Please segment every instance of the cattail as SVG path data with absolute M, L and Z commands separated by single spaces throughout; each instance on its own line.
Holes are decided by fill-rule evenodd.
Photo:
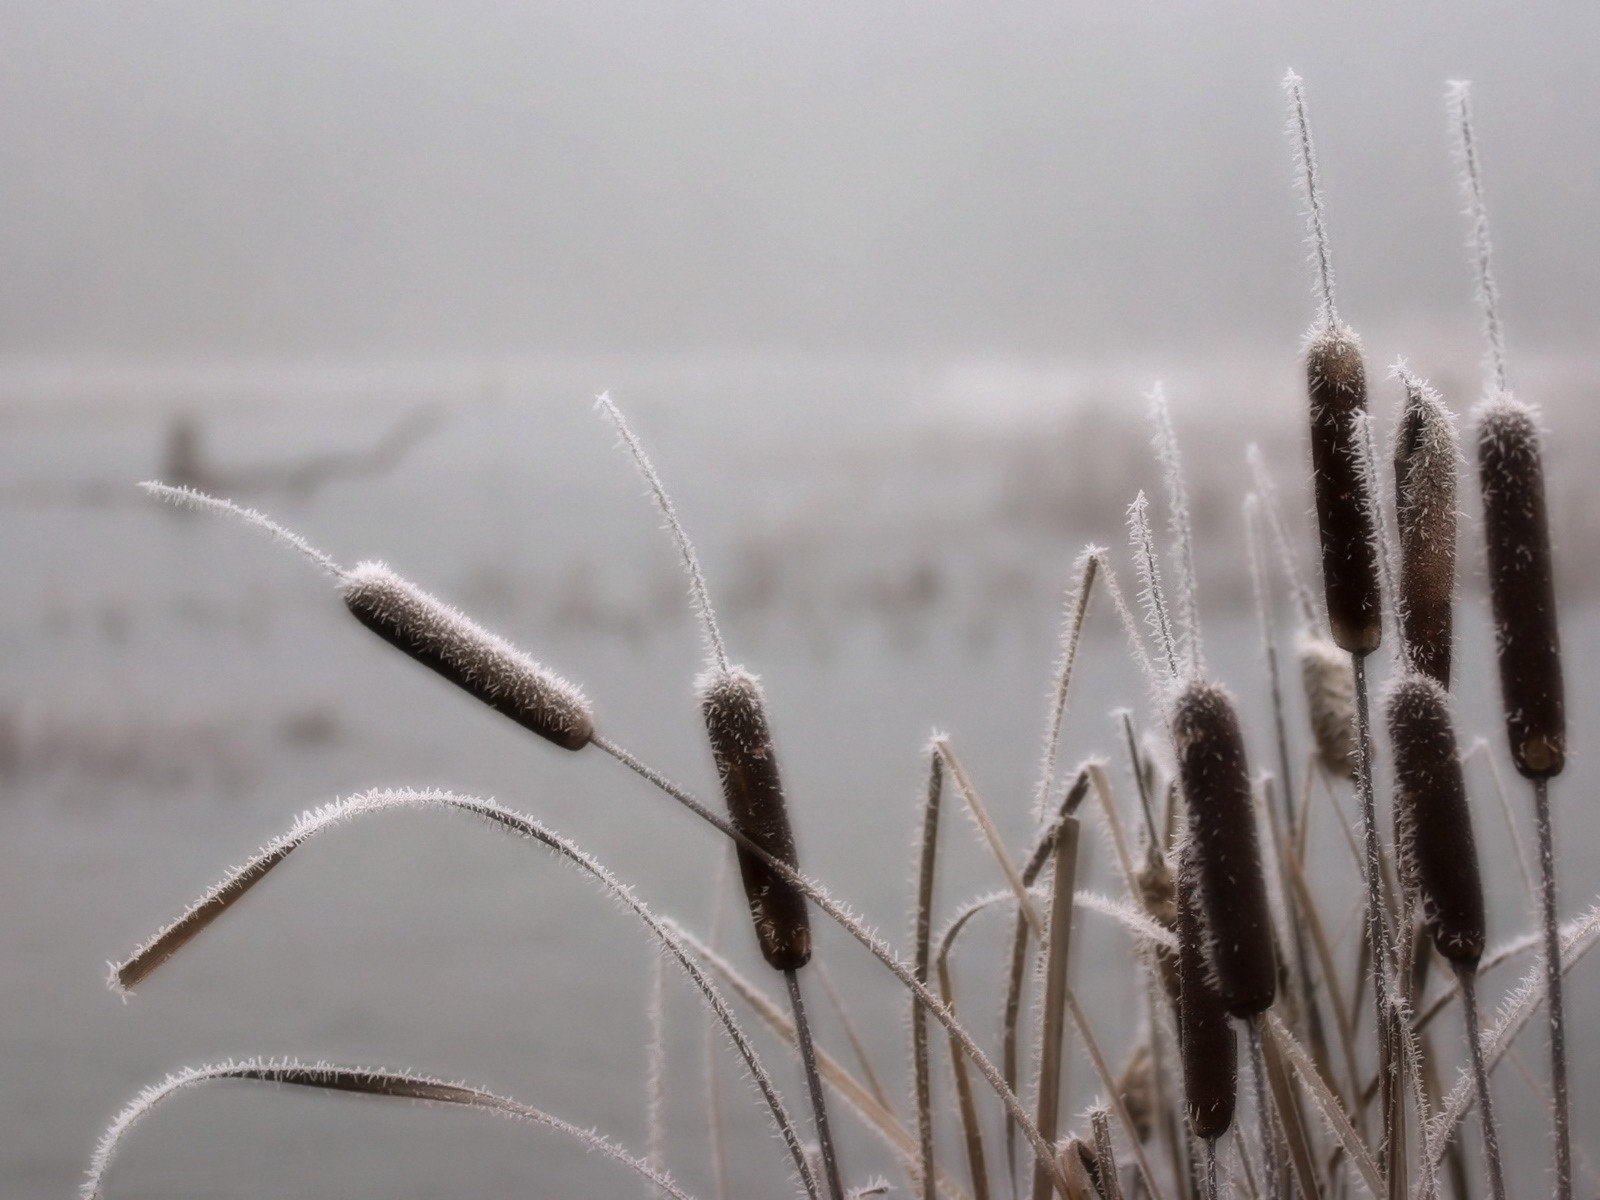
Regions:
M 1406 398 L 1394 432 L 1395 511 L 1399 535 L 1399 559 L 1397 611 L 1411 667 L 1449 689 L 1452 651 L 1453 607 L 1456 567 L 1457 478 L 1459 453 L 1454 419 L 1434 390 L 1402 367 L 1397 370 L 1405 385 Z
M 1194 843 L 1187 840 L 1180 848 L 1177 900 L 1177 928 L 1179 971 L 1179 1037 L 1187 1115 L 1193 1135 L 1207 1141 L 1220 1137 L 1232 1124 L 1236 1100 L 1237 1068 L 1236 1036 L 1225 1005 L 1212 986 L 1206 967 L 1203 925 L 1200 910 L 1200 882 L 1194 859 Z
M 405 653 L 527 729 L 564 748 L 578 751 L 590 742 L 594 730 L 592 713 L 586 697 L 575 687 L 450 606 L 409 583 L 381 563 L 364 562 L 342 577 L 341 590 L 347 607 L 361 623 Z
M 1354 678 L 1349 656 L 1325 638 L 1307 634 L 1300 640 L 1299 653 L 1303 687 L 1318 760 L 1330 774 L 1338 778 L 1353 779 L 1356 775 L 1359 749 L 1356 735 Z
M 797 865 L 796 850 L 758 678 L 735 666 L 726 672 L 714 667 L 697 680 L 702 712 L 729 814 L 735 828 L 791 867 Z M 758 858 L 740 846 L 738 856 L 743 885 L 763 955 L 773 968 L 789 972 L 805 965 L 811 954 L 811 935 L 805 897 Z
M 1394 759 L 1396 844 L 1402 885 L 1416 905 L 1440 955 L 1452 962 L 1474 966 L 1482 954 L 1486 939 L 1485 903 L 1470 813 L 1447 692 L 1432 679 L 1416 676 L 1400 680 L 1390 691 L 1385 708 Z
M 1530 779 L 1548 779 L 1564 768 L 1566 739 L 1563 682 L 1541 452 L 1534 410 L 1503 394 L 1479 407 L 1477 449 L 1490 589 L 1503 702 L 1512 757 L 1519 772 Z
M 1196 680 L 1184 686 L 1174 702 L 1171 721 L 1180 781 L 1189 816 L 1209 962 L 1218 992 L 1232 1015 L 1244 1018 L 1265 1011 L 1275 999 L 1276 969 L 1270 916 L 1256 829 L 1250 777 L 1241 728 L 1231 699 L 1223 687 Z
M 1366 409 L 1366 380 L 1358 338 L 1343 325 L 1319 329 L 1309 337 L 1305 352 L 1309 394 L 1312 460 L 1326 604 L 1333 640 L 1348 653 L 1365 655 L 1378 647 L 1382 637 L 1380 572 L 1366 484 L 1360 467 L 1358 418 Z

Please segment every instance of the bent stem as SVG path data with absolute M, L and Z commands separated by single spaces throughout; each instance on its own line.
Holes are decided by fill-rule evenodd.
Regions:
M 1559 1200 L 1570 1200 L 1572 1185 L 1570 1117 L 1564 1023 L 1564 1007 L 1552 829 L 1548 780 L 1541 778 L 1533 782 L 1540 874 L 1544 944 L 1543 951 L 1547 982 L 1556 1163 L 1555 1197 Z
M 796 1033 L 815 1120 L 815 1124 L 829 1195 L 836 1200 L 841 1200 L 843 1193 L 838 1165 L 827 1114 L 825 1097 L 818 1071 L 814 1046 L 796 970 L 789 969 L 783 972 L 794 1017 Z
M 1497 1126 L 1494 1112 L 1489 1076 L 1483 1053 L 1476 987 L 1476 972 L 1474 967 L 1458 962 L 1454 966 L 1463 1002 L 1463 1016 L 1479 1104 L 1487 1171 L 1493 1200 L 1504 1200 L 1506 1196 Z

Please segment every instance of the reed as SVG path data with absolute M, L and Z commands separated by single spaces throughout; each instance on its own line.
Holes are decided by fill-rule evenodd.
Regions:
M 1453 605 L 1456 581 L 1457 485 L 1460 454 L 1454 418 L 1437 393 L 1400 363 L 1394 369 L 1404 386 L 1406 398 L 1398 413 L 1392 438 L 1396 527 L 1398 531 L 1398 560 L 1396 609 L 1408 664 L 1446 689 L 1450 687 L 1453 640 Z
M 1493 372 L 1475 443 L 1511 761 L 1533 782 L 1540 837 L 1542 929 L 1486 954 L 1486 905 L 1448 688 L 1454 654 L 1457 448 L 1450 412 L 1422 380 L 1397 366 L 1405 396 L 1391 443 L 1397 552 L 1391 562 L 1359 344 L 1336 309 L 1326 215 L 1302 82 L 1289 78 L 1291 126 L 1306 199 L 1318 304 L 1305 359 L 1322 589 L 1307 586 L 1264 459 L 1252 448 L 1253 493 L 1244 509 L 1279 777 L 1251 778 L 1239 706 L 1204 668 L 1195 527 L 1173 415 L 1159 387 L 1148 396 L 1166 511 L 1159 522 L 1142 492 L 1127 512 L 1144 625 L 1124 601 L 1108 553 L 1091 546 L 1076 561 L 1062 616 L 1036 780 L 982 797 L 946 738 L 933 740 L 919 815 L 912 917 L 904 956 L 801 869 L 763 684 L 730 655 L 695 547 L 643 445 L 608 395 L 599 400 L 673 538 L 706 656 L 694 689 L 722 799 L 712 806 L 618 744 L 577 687 L 380 563 L 346 567 L 262 513 L 189 490 L 149 485 L 162 499 L 239 518 L 297 552 L 334 580 L 348 609 L 367 629 L 531 733 L 569 751 L 594 745 L 716 829 L 732 850 L 762 961 L 782 974 L 788 1003 L 744 976 L 716 945 L 651 912 L 628 885 L 533 819 L 487 801 L 439 791 L 377 791 L 314 812 L 226 877 L 113 970 L 114 985 L 136 988 L 315 835 L 345 820 L 399 808 L 448 809 L 537 842 L 582 873 L 644 926 L 661 955 L 646 998 L 650 1053 L 636 1092 L 647 1101 L 648 1154 L 640 1157 L 493 1093 L 405 1074 L 257 1060 L 197 1069 L 144 1096 L 114 1124 L 94 1165 L 96 1186 L 122 1133 L 164 1096 L 213 1079 L 236 1079 L 465 1105 L 554 1129 L 635 1170 L 660 1194 L 684 1197 L 662 1164 L 690 1157 L 668 1141 L 661 1115 L 672 1094 L 663 965 L 679 968 L 754 1084 L 753 1097 L 781 1141 L 787 1187 L 816 1200 L 881 1195 L 887 1183 L 847 1181 L 835 1153 L 827 1092 L 925 1200 L 984 1200 L 1005 1194 L 1070 1200 L 1331 1197 L 1357 1194 L 1439 1200 L 1441 1165 L 1469 1108 L 1479 1105 L 1487 1189 L 1505 1196 L 1492 1076 L 1543 1002 L 1550 1001 L 1559 1188 L 1571 1187 L 1561 978 L 1600 941 L 1600 908 L 1558 926 L 1547 786 L 1565 763 L 1565 726 L 1549 535 L 1535 415 L 1510 397 L 1475 143 L 1464 92 L 1454 94 Z M 1114 710 L 1138 794 L 1118 799 L 1109 768 L 1093 756 L 1069 778 L 1058 769 L 1079 678 L 1094 587 L 1107 591 L 1153 704 L 1143 718 Z M 799 979 L 814 957 L 812 906 L 863 946 L 909 1001 L 912 1053 L 904 1097 L 878 1077 L 861 1013 L 822 976 L 837 1017 L 818 1039 Z M 1391 944 L 1382 847 L 1376 832 L 1368 687 L 1386 608 L 1394 614 L 1395 675 L 1381 706 L 1394 769 L 1395 845 L 1406 920 L 1399 956 Z M 945 911 L 941 891 L 965 868 L 940 832 L 945 777 L 981 832 L 981 848 L 1006 885 Z M 801 1060 L 818 1142 L 808 1146 L 740 1020 L 748 1012 Z M 1135 978 L 1118 1047 L 1103 1036 L 1112 1023 L 1079 1000 L 1074 978 L 1126 965 Z M 1354 781 L 1363 845 L 1338 821 L 1351 861 L 1310 861 L 1343 853 L 1306 806 L 1337 777 Z M 1310 726 L 1290 725 L 1278 655 L 1278 606 L 1292 603 Z M 1080 807 L 1093 791 L 1111 873 L 1103 891 L 1078 888 Z M 1539 945 L 1543 959 L 1481 1028 L 1479 977 Z M 1466 1025 L 1469 1063 L 1451 1083 L 1426 1031 L 1456 1004 Z M 955 1004 L 960 981 L 964 1010 L 982 987 L 1001 1005 L 997 1067 Z M 1360 877 L 1365 934 L 1353 967 L 1340 961 L 1336 904 Z M 1110 918 L 1130 944 L 1089 962 L 1074 926 L 1083 912 Z M 734 1192 L 721 1101 L 713 1082 L 708 1123 L 717 1196 Z M 1244 1020 L 1256 1120 L 1235 1139 L 1241 1048 L 1232 1020 Z M 1407 969 L 1416 945 L 1451 964 L 1454 988 Z M 967 986 L 962 959 L 981 948 L 1002 959 Z M 1374 1046 L 1364 1046 L 1358 1015 L 1370 986 L 1378 1017 Z M 1023 1039 L 1036 1046 L 1030 1102 L 1018 1095 Z M 1409 1085 L 1420 1120 L 1413 1142 L 1398 1098 Z M 1171 756 L 1141 746 L 1141 726 L 1167 734 Z M 952 1095 L 935 1097 L 938 1058 L 948 1051 Z M 1003 1115 L 1009 1192 L 999 1181 L 997 1121 Z M 1094 1077 L 1072 1080 L 1066 1065 L 1081 1048 Z M 1012 1151 L 1019 1129 L 1034 1153 L 1026 1174 Z M 851 1064 L 824 1044 L 836 1031 L 855 1054 Z M 1382 1095 L 1382 1126 L 1369 1131 L 1372 1096 Z M 1257 791 L 1273 855 L 1262 857 Z M 1271 547 L 1288 588 L 1268 574 Z M 1007 845 L 1019 821 L 1028 841 Z
M 1237 1043 L 1228 1008 L 1210 979 L 1201 911 L 1200 883 L 1193 841 L 1185 841 L 1179 851 L 1180 863 L 1177 875 L 1176 935 L 1178 940 L 1179 1034 L 1186 1117 L 1193 1137 L 1210 1144 L 1227 1132 L 1233 1123 L 1237 1086 Z
M 1503 1200 L 1506 1194 L 1490 1082 L 1482 1061 L 1476 987 L 1477 968 L 1487 940 L 1485 902 L 1473 825 L 1448 695 L 1438 681 L 1419 675 L 1401 679 L 1391 688 L 1385 704 L 1390 743 L 1394 754 L 1396 847 L 1400 878 L 1439 954 L 1453 966 L 1462 995 L 1464 1020 L 1482 1121 L 1486 1167 L 1494 1200 Z
M 1538 841 L 1548 1005 L 1556 1171 L 1554 1193 L 1561 1200 L 1572 1195 L 1572 1161 L 1564 998 L 1560 971 L 1559 916 L 1549 782 L 1564 769 L 1566 749 L 1565 698 L 1542 455 L 1534 410 L 1514 399 L 1509 391 L 1505 342 L 1469 83 L 1451 84 L 1446 99 L 1451 113 L 1464 196 L 1471 219 L 1475 274 L 1491 377 L 1487 398 L 1477 409 L 1477 457 L 1491 603 L 1504 714 L 1511 756 L 1518 771 L 1531 781 Z
M 566 750 L 583 750 L 594 736 L 594 717 L 588 701 L 576 687 L 471 620 L 462 613 L 411 584 L 381 563 L 363 562 L 346 575 L 340 588 L 347 608 L 360 623 L 394 647 L 530 731 Z

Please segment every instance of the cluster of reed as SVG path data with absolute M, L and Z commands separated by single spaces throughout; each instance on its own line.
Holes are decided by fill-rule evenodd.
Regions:
M 1457 434 L 1448 408 L 1427 385 L 1402 368 L 1390 490 L 1381 481 L 1360 343 L 1336 311 L 1323 199 L 1300 80 L 1286 81 L 1316 257 L 1320 311 L 1305 344 L 1312 466 L 1323 583 L 1320 598 L 1298 570 L 1294 536 L 1260 457 L 1244 510 L 1274 722 L 1275 771 L 1253 772 L 1233 697 L 1206 668 L 1183 466 L 1163 393 L 1150 396 L 1173 544 L 1164 557 L 1142 493 L 1128 510 L 1142 625 L 1104 549 L 1082 553 L 1068 594 L 1026 849 L 1009 847 L 949 738 L 933 738 L 918 823 L 913 918 L 905 950 L 891 948 L 802 870 L 759 679 L 730 657 L 695 551 L 643 447 L 608 396 L 598 401 L 641 471 L 682 558 L 705 643 L 706 669 L 695 686 L 726 816 L 622 747 L 579 689 L 380 563 L 346 568 L 262 515 L 187 489 L 145 485 L 168 500 L 237 514 L 291 544 L 333 577 L 351 614 L 387 642 L 557 748 L 605 753 L 725 835 L 733 845 L 757 945 L 787 991 L 787 1010 L 703 940 L 655 912 L 588 854 L 535 820 L 487 800 L 432 790 L 368 792 L 310 812 L 114 968 L 113 985 L 131 991 L 316 834 L 334 824 L 398 807 L 455 810 L 539 844 L 618 900 L 692 986 L 746 1071 L 787 1158 L 787 1187 L 816 1200 L 881 1194 L 889 1184 L 856 1182 L 863 1164 L 841 1164 L 830 1129 L 830 1102 L 876 1138 L 911 1191 L 928 1199 L 1172 1197 L 1464 1196 L 1478 1170 L 1494 1197 L 1505 1196 L 1492 1075 L 1541 1003 L 1548 1005 L 1555 1196 L 1570 1198 L 1572 1163 L 1562 1026 L 1562 973 L 1600 938 L 1600 911 L 1558 924 L 1547 783 L 1564 765 L 1565 728 L 1549 537 L 1535 415 L 1510 397 L 1467 88 L 1451 90 L 1494 373 L 1477 419 L 1476 459 L 1510 760 L 1534 786 L 1541 930 L 1491 952 L 1464 765 L 1450 700 L 1457 565 Z M 549 1128 L 640 1174 L 658 1194 L 685 1196 L 668 1171 L 656 1104 L 647 1156 L 506 1097 L 405 1072 L 246 1059 L 184 1071 L 143 1092 L 116 1118 L 95 1154 L 84 1195 L 99 1196 L 110 1157 L 130 1127 L 171 1094 L 216 1079 L 239 1079 L 467 1106 Z M 846 930 L 905 992 L 911 1027 L 910 1100 L 891 1096 L 864 1041 L 851 1031 L 852 1064 L 814 1044 L 802 986 L 813 951 L 812 910 Z M 1104 760 L 1062 771 L 1059 755 L 1081 635 L 1097 590 L 1109 596 L 1152 693 L 1150 729 L 1121 713 L 1122 741 L 1136 801 L 1122 805 Z M 1070 982 L 1074 919 L 1082 912 L 1114 920 L 1128 935 L 1145 1019 L 1119 1071 Z M 1352 805 L 1351 856 L 1363 884 L 1364 938 L 1344 957 L 1308 873 L 1312 798 Z M 972 818 L 993 861 L 998 889 L 938 915 L 939 848 L 948 790 Z M 985 912 L 1010 917 L 1008 969 L 967 986 L 958 1010 L 954 966 L 962 937 Z M 1379 829 L 1367 669 L 1387 637 L 1394 653 L 1381 722 L 1392 772 L 1393 837 Z M 751 1014 L 797 1051 L 806 1073 L 809 1120 L 796 1120 L 745 1026 Z M 1102 824 L 1124 895 L 1109 898 L 1077 889 L 1080 823 L 1089 812 Z M 1307 728 L 1297 735 L 1280 669 L 1276 596 L 1286 588 L 1296 613 Z M 1476 992 L 1481 973 L 1532 949 L 1541 958 L 1485 1029 Z M 1100 1096 L 1075 1125 L 1063 1115 L 1065 1063 L 1079 1051 L 1092 1066 Z M 1459 1049 L 1436 1035 L 1437 1018 L 1456 1009 L 1467 1033 Z M 991 998 L 1003 1017 L 993 1046 L 972 1031 Z M 1243 1027 L 1250 1098 L 1240 1117 L 1237 1023 Z M 1475 1105 L 1483 1154 L 1467 1155 L 1459 1131 Z M 947 1063 L 953 1118 L 934 1095 L 939 1063 Z

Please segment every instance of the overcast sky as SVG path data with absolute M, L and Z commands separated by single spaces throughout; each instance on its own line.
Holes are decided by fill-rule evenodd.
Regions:
M 1296 336 L 1311 314 L 1278 80 L 1289 65 L 1306 75 L 1322 157 L 1344 308 L 1358 327 L 1426 331 L 1470 322 L 1470 294 L 1441 93 L 1447 77 L 1473 78 L 1513 339 L 1529 351 L 1589 353 L 1600 318 L 1600 4 L 1201 3 L 819 0 L 804 3 L 396 2 L 127 3 L 8 0 L 0 14 L 0 359 L 763 355 L 1106 357 L 1248 351 Z

